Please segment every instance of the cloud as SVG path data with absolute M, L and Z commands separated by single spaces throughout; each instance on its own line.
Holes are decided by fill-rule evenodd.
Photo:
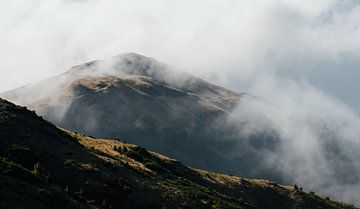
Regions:
M 273 131 L 281 142 L 276 144 L 277 148 L 271 151 L 267 150 L 264 160 L 266 165 L 281 174 L 289 182 L 298 184 L 306 189 L 318 192 L 324 195 L 329 195 L 336 199 L 359 204 L 357 193 L 360 183 L 359 175 L 360 169 L 359 157 L 360 137 L 360 118 L 355 112 L 333 97 L 317 89 L 305 82 L 297 82 L 271 77 L 262 77 L 252 88 L 252 92 L 269 99 L 269 101 L 249 99 L 243 100 L 229 119 L 231 123 L 240 124 L 239 135 L 244 136 Z
M 297 78 L 310 77 L 312 84 L 331 94 L 335 95 L 356 108 L 360 107 L 360 100 L 353 100 L 359 95 L 345 82 L 336 80 L 339 70 L 343 74 L 353 74 L 357 69 L 342 67 L 354 63 L 358 66 L 360 50 L 359 5 L 357 1 L 323 0 L 317 1 L 279 0 L 263 0 L 189 1 L 176 0 L 169 2 L 164 0 L 146 1 L 109 1 L 89 0 L 85 1 L 57 0 L 49 2 L 44 0 L 27 1 L 23 0 L 5 1 L 0 9 L 2 16 L 0 23 L 0 30 L 3 34 L 0 40 L 1 51 L 0 75 L 3 79 L 0 90 L 6 90 L 60 73 L 74 65 L 90 60 L 104 58 L 126 52 L 134 52 L 154 57 L 164 62 L 195 74 L 203 78 L 239 91 L 247 91 L 250 83 L 259 75 L 270 74 L 286 75 Z M 323 80 L 342 83 L 337 91 L 325 84 Z M 329 66 L 338 66 L 334 71 L 328 71 Z M 323 77 L 313 76 L 320 71 Z
M 134 52 L 154 57 L 161 61 L 199 76 L 205 79 L 238 91 L 248 91 L 257 96 L 265 98 L 275 106 L 261 103 L 244 102 L 239 110 L 235 112 L 231 121 L 248 124 L 241 134 L 271 129 L 278 132 L 282 141 L 279 153 L 269 153 L 269 164 L 308 188 L 322 191 L 353 202 L 360 202 L 350 193 L 357 194 L 358 180 L 348 173 L 342 175 L 341 171 L 351 171 L 358 175 L 360 167 L 356 161 L 360 157 L 356 149 L 359 145 L 359 117 L 356 112 L 360 110 L 358 71 L 360 64 L 360 9 L 359 2 L 354 0 L 320 0 L 316 1 L 300 0 L 204 0 L 194 1 L 180 0 L 168 1 L 164 0 L 144 1 L 56 0 L 50 1 L 42 0 L 14 0 L 2 2 L 0 24 L 0 75 L 1 79 L 0 92 L 63 72 L 76 64 L 95 59 L 100 59 L 126 52 Z M 333 156 L 331 150 L 334 144 L 342 155 Z M 343 183 L 339 176 L 350 177 Z M 244 118 L 248 121 L 238 120 Z
M 315 2 L 291 0 L 285 1 L 275 0 L 265 1 L 235 0 L 220 1 L 171 1 L 157 0 L 152 2 L 140 1 L 99 1 L 95 0 L 81 1 L 65 1 L 57 0 L 50 2 L 42 0 L 32 1 L 16 0 L 3 3 L 1 9 L 2 19 L 0 26 L 3 35 L 0 41 L 3 60 L 0 64 L 1 76 L 12 81 L 2 84 L 1 89 L 7 89 L 34 80 L 61 72 L 73 65 L 84 61 L 112 56 L 121 53 L 131 51 L 155 57 L 163 61 L 187 70 L 196 71 L 198 75 L 222 82 L 228 81 L 235 87 L 235 82 L 230 80 L 233 76 L 248 79 L 259 73 L 286 72 L 303 75 L 306 71 L 321 68 L 321 62 L 342 61 L 341 56 L 349 54 L 359 57 L 359 45 L 359 7 L 348 1 L 323 0 Z

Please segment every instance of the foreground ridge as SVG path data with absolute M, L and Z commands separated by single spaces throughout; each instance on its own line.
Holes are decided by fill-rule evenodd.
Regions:
M 151 208 L 265 208 L 269 209 L 294 208 L 324 208 L 331 209 L 355 207 L 339 203 L 293 187 L 279 185 L 271 181 L 249 179 L 209 172 L 190 168 L 177 161 L 147 150 L 141 147 L 116 140 L 98 139 L 58 128 L 25 108 L 16 106 L 0 98 L 0 186 L 1 208 Z

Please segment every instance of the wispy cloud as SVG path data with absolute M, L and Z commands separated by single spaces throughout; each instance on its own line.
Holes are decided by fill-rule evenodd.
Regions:
M 264 164 L 278 172 L 288 181 L 303 186 L 307 191 L 312 190 L 345 201 L 359 203 L 357 194 L 360 183 L 359 175 L 360 171 L 360 164 L 358 160 L 360 156 L 359 148 L 360 144 L 360 117 L 352 110 L 336 99 L 322 92 L 305 82 L 300 83 L 272 77 L 267 77 L 256 83 L 252 89 L 255 94 L 269 98 L 269 101 L 257 100 L 243 100 L 240 105 L 229 118 L 232 123 L 240 124 L 239 135 L 243 136 L 272 131 L 280 141 L 272 151 L 267 150 Z

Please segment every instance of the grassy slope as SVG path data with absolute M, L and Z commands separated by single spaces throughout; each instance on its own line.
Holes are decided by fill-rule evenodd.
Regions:
M 147 208 L 230 208 L 264 208 L 268 209 L 297 208 L 335 208 L 354 208 L 315 195 L 263 180 L 253 180 L 192 169 L 185 166 L 177 161 L 146 150 L 138 146 L 128 144 L 114 140 L 102 140 L 59 129 L 26 109 L 1 100 L 0 102 L 0 208 Z

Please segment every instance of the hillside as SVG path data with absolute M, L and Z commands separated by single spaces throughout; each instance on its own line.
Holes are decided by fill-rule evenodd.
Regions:
M 168 156 L 178 159 L 191 166 L 219 172 L 223 172 L 258 178 L 271 178 L 275 180 L 283 179 L 281 174 L 275 173 L 274 169 L 264 164 L 263 153 L 276 149 L 276 138 L 270 134 L 259 134 L 255 136 L 239 136 L 237 127 L 227 124 L 227 116 L 238 104 L 244 98 L 255 98 L 245 93 L 237 93 L 207 82 L 189 74 L 170 69 L 165 65 L 151 58 L 136 54 L 123 54 L 108 60 L 98 60 L 75 66 L 65 73 L 46 80 L 4 93 L 0 96 L 15 103 L 28 107 L 56 125 L 70 130 L 101 138 L 121 138 L 130 143 L 134 143 Z
M 115 140 L 96 139 L 91 137 L 60 129 L 23 107 L 16 106 L 0 98 L 0 194 L 1 202 L 0 208 L 8 209 L 21 208 L 167 208 L 253 208 L 275 209 L 290 208 L 325 208 L 329 209 L 346 208 L 355 208 L 288 186 L 282 186 L 270 181 L 246 179 L 238 177 L 219 174 L 190 168 L 175 160 L 163 156 L 140 147 Z

